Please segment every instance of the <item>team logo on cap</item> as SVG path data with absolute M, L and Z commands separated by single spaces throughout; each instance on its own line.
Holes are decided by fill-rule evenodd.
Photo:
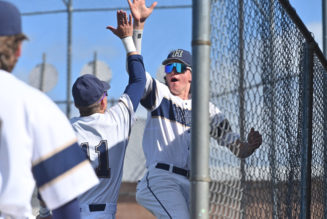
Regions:
M 173 52 L 171 57 L 175 57 L 174 58 L 176 57 L 180 57 L 178 58 L 182 57 L 183 53 L 183 50 L 177 49 L 179 50 L 177 50 Z

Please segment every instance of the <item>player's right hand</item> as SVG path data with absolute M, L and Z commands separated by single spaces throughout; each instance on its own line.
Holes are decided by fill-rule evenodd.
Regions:
M 127 14 L 126 12 L 122 10 L 118 10 L 117 13 L 117 28 L 110 26 L 105 27 L 110 30 L 117 36 L 122 39 L 123 38 L 134 35 L 133 34 L 132 17 L 132 15 L 129 15 L 129 19 L 127 18 Z
M 157 2 L 153 2 L 153 3 L 148 9 L 145 4 L 145 0 L 133 0 L 133 4 L 131 1 L 132 0 L 128 0 L 128 3 L 134 19 L 135 20 L 139 22 L 144 23 L 146 19 L 150 16 L 153 10 L 157 4 Z

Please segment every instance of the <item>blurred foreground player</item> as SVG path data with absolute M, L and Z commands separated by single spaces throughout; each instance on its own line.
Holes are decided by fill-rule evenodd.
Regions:
M 12 4 L 5 1 L 0 1 L 0 127 L 0 218 L 32 218 L 31 198 L 36 183 L 40 193 L 47 206 L 53 211 L 53 218 L 80 218 L 77 197 L 98 183 L 98 180 L 89 162 L 77 144 L 76 137 L 70 123 L 62 112 L 47 96 L 17 79 L 11 73 L 21 53 L 22 42 L 27 38 L 22 32 L 20 11 Z

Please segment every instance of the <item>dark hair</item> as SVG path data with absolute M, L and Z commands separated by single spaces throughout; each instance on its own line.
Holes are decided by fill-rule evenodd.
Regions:
M 96 102 L 98 103 L 95 103 L 91 105 L 83 107 L 74 105 L 78 108 L 78 109 L 80 113 L 80 116 L 89 116 L 95 113 L 98 113 L 100 110 L 101 106 L 101 102 Z
M 8 36 L 0 36 L 0 69 L 10 72 L 12 71 L 17 61 L 17 58 L 15 54 L 17 51 L 20 43 L 26 38 L 24 34 L 16 34 L 18 35 Z

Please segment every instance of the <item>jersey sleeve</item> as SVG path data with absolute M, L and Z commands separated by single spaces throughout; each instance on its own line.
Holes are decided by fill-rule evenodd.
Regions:
M 91 165 L 79 146 L 73 130 L 69 122 L 66 117 L 54 103 L 50 100 L 40 99 L 40 103 L 47 105 L 47 107 L 42 107 L 43 111 L 39 110 L 36 116 L 33 112 L 29 112 L 30 126 L 29 128 L 34 140 L 34 146 L 32 158 L 32 172 L 40 193 L 48 208 L 52 210 L 57 208 L 72 200 L 98 183 L 98 180 Z M 46 112 L 43 108 L 47 108 Z
M 130 131 L 131 127 L 135 119 L 135 115 L 134 108 L 133 104 L 128 94 L 123 94 L 119 99 L 117 104 L 112 107 L 107 111 L 109 111 L 111 116 L 115 118 L 114 119 L 119 126 L 122 127 L 128 127 L 130 133 Z
M 225 116 L 215 105 L 210 102 L 209 104 L 210 124 L 210 136 L 217 140 L 218 144 L 223 146 L 227 146 L 230 144 L 235 142 L 240 137 L 239 134 L 233 132 L 231 126 L 229 122 L 225 117 Z
M 124 93 L 128 94 L 133 105 L 134 110 L 135 112 L 139 104 L 141 97 L 143 96 L 144 88 L 146 80 L 144 67 L 143 60 L 142 56 L 138 55 L 130 55 L 132 56 L 128 56 L 129 82 L 124 92 Z
M 141 100 L 141 105 L 147 109 L 148 111 L 152 111 L 158 107 L 165 96 L 169 96 L 170 92 L 167 86 L 164 84 L 155 79 L 147 72 L 146 73 L 146 81 L 144 94 Z

